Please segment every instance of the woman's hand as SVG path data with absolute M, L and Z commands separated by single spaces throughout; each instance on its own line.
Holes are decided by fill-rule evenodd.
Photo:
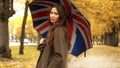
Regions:
M 45 42 L 45 38 L 41 38 L 39 42 L 40 44 L 44 44 Z

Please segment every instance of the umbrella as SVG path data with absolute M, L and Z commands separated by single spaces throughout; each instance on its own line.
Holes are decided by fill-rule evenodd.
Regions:
M 65 7 L 68 17 L 69 15 L 68 20 L 68 27 L 70 38 L 71 44 L 72 46 L 69 52 L 73 55 L 76 56 L 78 56 L 85 51 L 91 48 L 92 48 L 91 39 L 90 24 L 89 22 L 74 5 L 73 3 L 72 3 L 68 0 L 37 0 L 32 2 L 31 1 L 30 5 L 29 5 L 32 16 L 33 21 L 33 25 L 36 30 L 41 34 L 44 36 L 42 37 L 46 37 L 47 32 L 50 26 L 49 21 L 48 23 L 49 8 L 55 4 L 57 3 L 59 4 L 61 4 Z

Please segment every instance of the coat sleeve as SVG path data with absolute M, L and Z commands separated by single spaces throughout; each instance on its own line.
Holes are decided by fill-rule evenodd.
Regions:
M 54 45 L 53 43 L 54 51 L 53 58 L 52 59 L 48 66 L 48 68 L 63 68 L 60 66 L 63 66 L 65 60 L 66 61 L 64 58 L 66 57 L 66 53 L 67 49 L 66 51 L 67 47 L 67 43 L 66 40 L 65 31 L 61 28 L 56 28 L 54 32 Z

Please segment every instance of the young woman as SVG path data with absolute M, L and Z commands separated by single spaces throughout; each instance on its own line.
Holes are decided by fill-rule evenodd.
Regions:
M 70 47 L 69 35 L 68 32 L 66 24 L 66 20 L 64 19 L 66 19 L 65 10 L 61 5 L 57 4 L 58 5 L 53 6 L 50 11 L 49 18 L 50 24 L 51 22 L 51 26 L 48 32 L 47 38 L 45 40 L 46 40 L 45 43 L 43 38 L 40 40 L 40 44 L 46 43 L 46 45 L 43 51 L 43 52 L 39 58 L 37 63 L 36 68 L 67 68 L 67 61 L 68 55 L 68 51 Z

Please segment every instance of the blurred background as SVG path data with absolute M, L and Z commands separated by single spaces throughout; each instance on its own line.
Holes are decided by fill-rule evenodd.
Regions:
M 120 26 L 120 4 L 119 6 L 120 1 L 118 0 L 106 0 L 108 1 L 100 0 L 83 0 L 85 1 L 81 0 L 80 1 L 78 0 L 71 0 L 74 4 L 80 11 L 90 22 L 91 28 L 91 32 L 92 36 L 93 44 L 103 44 L 115 46 L 119 46 L 119 38 L 120 32 L 119 34 Z M 9 19 L 9 31 L 10 41 L 19 41 L 21 32 L 22 23 L 24 14 L 25 4 L 26 1 L 24 0 L 14 0 L 14 2 L 13 6 L 16 13 L 12 16 Z M 25 38 L 32 42 L 36 42 L 35 41 L 38 36 L 37 33 L 34 29 L 33 27 L 31 15 L 29 10 L 28 9 L 28 14 L 27 21 L 25 27 Z

